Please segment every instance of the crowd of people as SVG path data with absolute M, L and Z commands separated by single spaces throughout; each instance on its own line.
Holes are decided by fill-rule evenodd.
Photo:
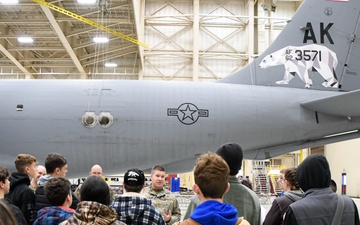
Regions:
M 150 178 L 152 183 L 147 187 L 144 172 L 137 168 L 130 168 L 124 175 L 123 185 L 125 192 L 121 195 L 115 197 L 111 187 L 103 178 L 103 173 L 100 165 L 94 165 L 89 172 L 89 177 L 72 193 L 71 184 L 65 177 L 67 173 L 67 161 L 62 155 L 55 153 L 48 154 L 43 166 L 38 164 L 36 157 L 28 154 L 19 154 L 15 160 L 15 167 L 17 171 L 10 174 L 6 168 L 0 166 L 0 225 L 83 225 L 88 224 L 111 225 L 125 224 L 194 225 L 202 224 L 211 225 L 315 225 L 360 225 L 358 211 L 353 200 L 345 196 L 339 196 L 330 187 L 334 188 L 331 178 L 330 168 L 325 156 L 316 154 L 308 156 L 297 168 L 289 168 L 281 171 L 278 181 L 284 192 L 283 196 L 276 198 L 265 218 L 261 218 L 264 214 L 259 198 L 251 188 L 247 179 L 238 179 L 237 175 L 242 166 L 243 154 L 242 148 L 236 143 L 225 143 L 214 153 L 209 152 L 203 154 L 197 159 L 194 169 L 194 181 L 193 190 L 195 194 L 192 198 L 184 216 L 182 218 L 178 200 L 172 193 L 165 188 L 165 180 L 166 172 L 163 166 L 157 165 L 152 168 Z

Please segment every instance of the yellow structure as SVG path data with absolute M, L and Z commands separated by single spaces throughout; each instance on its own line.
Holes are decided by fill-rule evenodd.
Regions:
M 148 45 L 135 39 L 121 33 L 115 30 L 109 28 L 105 26 L 99 24 L 89 19 L 87 19 L 77 14 L 71 12 L 62 8 L 47 2 L 44 0 L 32 0 L 35 2 L 41 5 L 49 8 L 68 16 L 83 22 L 99 29 L 112 34 L 128 41 L 134 43 L 143 47 L 148 48 Z

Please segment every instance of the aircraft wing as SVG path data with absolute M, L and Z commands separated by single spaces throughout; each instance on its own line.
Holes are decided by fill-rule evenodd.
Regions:
M 360 90 L 356 90 L 338 95 L 318 99 L 301 103 L 301 106 L 307 109 L 327 114 L 331 115 L 340 116 L 360 116 L 360 101 L 359 103 L 360 95 Z

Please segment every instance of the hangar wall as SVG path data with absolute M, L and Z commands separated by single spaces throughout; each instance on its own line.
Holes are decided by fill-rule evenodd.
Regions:
M 345 170 L 347 178 L 346 195 L 352 197 L 360 197 L 360 172 L 359 168 L 360 148 L 360 139 L 355 139 L 353 140 L 345 141 L 327 145 L 324 148 L 324 152 L 329 162 L 332 176 L 332 180 L 333 178 L 337 184 L 337 193 L 341 195 L 342 174 Z
M 139 75 L 139 79 L 150 80 L 197 81 L 204 82 L 218 80 L 227 76 L 244 67 L 268 47 L 279 34 L 300 5 L 303 0 L 279 1 L 273 4 L 275 8 L 271 9 L 271 0 L 224 0 L 220 1 L 208 0 L 192 0 L 170 1 L 146 0 L 144 7 L 144 42 L 151 46 L 147 49 L 143 49 L 144 66 Z

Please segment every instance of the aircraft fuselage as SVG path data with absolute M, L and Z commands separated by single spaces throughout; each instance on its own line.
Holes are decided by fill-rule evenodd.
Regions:
M 311 99 L 331 96 L 339 93 L 333 92 L 288 88 L 279 88 L 230 84 L 208 83 L 188 83 L 141 81 L 59 80 L 54 81 L 40 80 L 15 80 L 0 82 L 0 95 L 2 99 L 0 110 L 0 153 L 2 160 L 1 164 L 11 169 L 16 155 L 20 153 L 28 153 L 37 157 L 41 165 L 49 152 L 57 152 L 67 157 L 70 176 L 85 176 L 93 164 L 100 164 L 106 173 L 119 173 L 132 167 L 147 169 L 156 164 L 167 165 L 169 170 L 183 169 L 189 171 L 197 155 L 209 151 L 215 151 L 221 144 L 232 141 L 237 142 L 243 147 L 245 158 L 254 158 L 265 159 L 266 155 L 257 153 L 256 150 L 283 144 L 309 140 L 340 132 L 358 129 L 360 125 L 359 118 L 336 117 L 319 114 L 301 107 L 300 103 Z M 109 113 L 113 118 L 113 124 L 105 129 L 98 124 L 90 128 L 84 125 L 82 119 L 88 111 L 97 116 L 104 112 Z

